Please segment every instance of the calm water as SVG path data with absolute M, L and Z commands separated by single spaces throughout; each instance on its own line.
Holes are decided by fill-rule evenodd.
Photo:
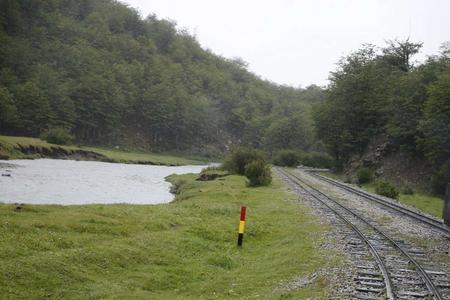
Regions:
M 173 200 L 173 195 L 169 192 L 170 184 L 163 179 L 171 174 L 199 173 L 204 166 L 181 166 L 177 167 L 157 166 L 122 164 L 85 161 L 42 159 L 36 160 L 20 160 L 0 161 L 0 174 L 10 174 L 10 176 L 0 176 L 0 202 L 7 203 L 54 204 L 70 205 L 79 204 L 113 203 L 148 204 L 166 203 Z M 3 164 L 14 164 L 14 169 Z

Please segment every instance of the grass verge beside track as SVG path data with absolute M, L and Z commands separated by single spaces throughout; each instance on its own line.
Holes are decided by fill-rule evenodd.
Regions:
M 25 206 L 22 210 L 16 211 L 14 205 L 0 205 L 0 298 L 43 299 L 239 299 L 249 298 L 268 299 L 326 299 L 327 280 L 320 276 L 306 287 L 290 289 L 286 288 L 287 283 L 299 282 L 299 278 L 309 276 L 320 268 L 337 261 L 333 253 L 327 253 L 316 246 L 326 228 L 318 223 L 305 206 L 292 200 L 294 196 L 285 192 L 285 184 L 277 180 L 269 187 L 247 188 L 243 176 L 228 176 L 212 181 L 195 181 L 196 175 L 170 176 L 169 181 L 177 182 L 179 195 L 174 203 L 159 205 L 152 205 Z M 247 222 L 243 248 L 238 250 L 236 243 L 240 206 L 247 205 Z
M 422 194 L 422 193 L 417 192 L 411 195 L 400 193 L 398 201 L 404 204 L 412 206 L 422 211 L 427 213 L 440 219 L 442 218 L 442 214 L 444 203 L 443 199 L 440 198 Z M 336 180 L 344 181 L 344 175 L 327 172 L 321 172 L 320 174 Z M 375 187 L 373 183 L 369 183 L 361 185 L 362 189 L 375 194 Z

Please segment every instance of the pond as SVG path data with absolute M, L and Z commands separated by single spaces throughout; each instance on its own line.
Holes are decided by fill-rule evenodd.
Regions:
M 169 175 L 174 174 L 199 173 L 204 166 L 197 165 L 193 166 L 162 166 L 140 165 L 83 161 L 43 159 L 35 160 L 18 160 L 0 161 L 0 202 L 5 203 L 50 204 L 70 205 L 122 203 L 135 204 L 150 204 L 167 203 L 173 200 L 174 196 L 169 192 L 170 184 L 164 178 Z

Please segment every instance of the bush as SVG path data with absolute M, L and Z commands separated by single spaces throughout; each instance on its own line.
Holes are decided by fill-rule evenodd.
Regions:
M 217 178 L 224 177 L 228 175 L 226 171 L 223 170 L 216 166 L 209 166 L 201 170 L 198 178 L 195 180 L 200 181 L 205 181 L 214 180 Z
M 331 157 L 327 154 L 319 152 L 311 152 L 307 153 L 303 153 L 300 157 L 300 162 L 301 164 L 309 167 L 320 168 L 331 168 L 333 161 Z
M 201 172 L 201 173 L 205 173 L 211 171 L 221 171 L 221 167 L 219 166 L 213 165 L 209 165 L 211 166 L 208 166 L 202 169 Z
M 59 127 L 55 127 L 57 128 L 51 128 L 46 130 L 41 133 L 40 138 L 50 143 L 62 145 L 65 145 L 73 143 L 74 138 L 73 137 L 67 129 Z
M 181 179 L 183 180 L 178 180 L 172 183 L 172 186 L 170 188 L 170 193 L 177 195 L 181 193 L 182 190 L 187 182 L 188 181 Z
M 264 153 L 260 151 L 255 149 L 243 148 L 239 148 L 231 153 L 231 154 L 225 161 L 222 167 L 226 170 L 231 173 L 248 176 L 247 177 L 249 180 L 249 185 L 252 186 L 268 185 L 271 181 L 271 175 L 270 168 L 266 162 L 266 157 Z
M 377 181 L 375 187 L 375 192 L 380 195 L 388 197 L 394 199 L 398 199 L 399 193 L 396 187 L 386 181 L 380 180 L 381 181 Z
M 253 161 L 258 160 L 263 162 L 263 164 L 266 164 L 266 158 L 265 154 L 261 151 L 255 149 L 243 148 L 239 148 L 231 153 L 231 155 L 224 161 L 223 168 L 231 173 L 233 173 L 241 175 L 245 175 L 245 168 L 247 164 Z
M 248 179 L 249 179 L 249 186 L 262 186 L 270 184 L 272 179 L 271 177 L 271 173 L 270 168 L 264 161 L 260 160 L 255 160 L 248 163 L 245 167 L 245 174 Z
M 357 182 L 358 184 L 362 184 L 370 182 L 372 179 L 372 173 L 370 169 L 366 168 L 362 168 L 358 170 L 357 175 Z
M 410 195 L 414 194 L 414 190 L 409 186 L 404 186 L 402 190 L 402 193 L 406 195 Z
M 294 167 L 298 165 L 300 160 L 300 158 L 296 151 L 290 150 L 281 150 L 276 154 L 274 159 L 273 161 L 275 165 L 280 166 Z
M 449 180 L 448 175 L 448 165 L 446 162 L 445 164 L 441 166 L 437 172 L 431 176 L 431 188 L 433 193 L 440 196 L 445 195 L 446 187 Z
M 345 175 L 344 182 L 345 183 L 349 183 L 349 184 L 353 183 L 353 181 L 351 177 L 347 175 L 346 177 Z

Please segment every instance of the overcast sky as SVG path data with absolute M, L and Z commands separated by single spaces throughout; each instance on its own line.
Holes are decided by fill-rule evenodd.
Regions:
M 420 55 L 415 58 L 422 60 L 428 55 L 437 53 L 442 42 L 450 40 L 450 0 L 444 0 L 221 0 L 121 0 L 138 10 L 144 18 L 151 13 L 155 13 L 158 17 L 176 21 L 178 28 L 184 28 L 196 36 L 202 46 L 228 58 L 239 57 L 249 63 L 249 69 L 263 78 L 282 84 L 305 87 L 310 84 L 326 85 L 329 72 L 334 69 L 339 58 L 359 48 L 363 44 L 368 42 L 382 47 L 386 39 L 410 37 L 411 41 L 421 41 L 425 43 Z

